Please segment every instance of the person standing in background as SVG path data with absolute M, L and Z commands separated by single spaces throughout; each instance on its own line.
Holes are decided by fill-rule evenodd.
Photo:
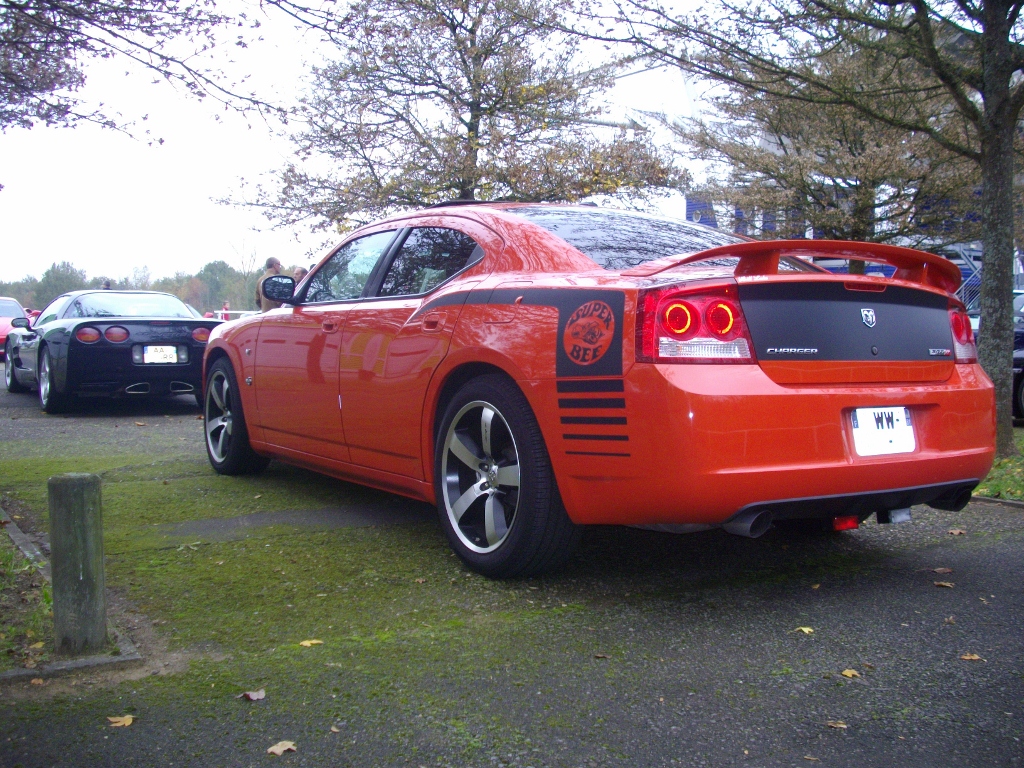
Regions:
M 255 301 L 261 312 L 265 312 L 281 306 L 281 302 L 276 302 L 263 297 L 261 289 L 263 283 L 267 277 L 280 274 L 281 270 L 281 263 L 276 257 L 269 257 L 266 262 L 266 271 L 259 279 L 256 286 Z
M 293 277 L 297 285 L 308 273 L 308 271 L 306 268 L 299 266 L 301 267 L 296 267 L 293 273 Z

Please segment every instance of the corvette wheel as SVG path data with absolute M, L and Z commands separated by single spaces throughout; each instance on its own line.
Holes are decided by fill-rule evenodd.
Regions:
M 66 412 L 69 406 L 69 398 L 64 394 L 57 392 L 53 379 L 53 367 L 51 355 L 48 347 L 44 347 L 38 359 L 38 390 L 40 405 L 43 411 L 49 414 L 58 414 Z
M 204 402 L 204 424 L 208 457 L 216 472 L 227 475 L 253 474 L 262 471 L 269 463 L 269 459 L 256 453 L 250 446 L 237 382 L 230 361 L 222 357 L 214 363 L 207 378 Z
M 5 347 L 5 382 L 8 392 L 13 393 L 21 393 L 27 391 L 27 388 L 18 381 L 13 360 L 12 347 L 9 341 Z
M 471 381 L 459 390 L 442 416 L 435 455 L 435 481 L 440 519 L 452 548 L 468 566 L 492 579 L 531 575 L 560 566 L 571 554 L 581 530 L 571 522 L 562 504 L 541 432 L 528 402 L 513 382 L 500 375 L 487 375 Z
M 1013 406 L 1013 416 L 1017 418 L 1024 418 L 1024 375 L 1020 375 L 1015 382 Z

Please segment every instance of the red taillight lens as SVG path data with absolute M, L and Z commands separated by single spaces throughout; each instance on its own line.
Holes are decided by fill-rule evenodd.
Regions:
M 955 363 L 977 363 L 977 349 L 969 317 L 963 307 L 956 305 L 951 305 L 949 311 L 951 330 L 953 340 Z
M 750 337 L 739 305 L 736 284 L 719 284 L 694 287 L 669 286 L 641 290 L 638 296 L 636 334 L 636 359 L 640 362 L 685 363 L 754 363 Z
M 95 343 L 101 338 L 101 334 L 97 329 L 89 327 L 82 327 L 77 330 L 75 334 L 75 338 L 82 343 Z
M 210 328 L 198 327 L 193 330 L 191 335 L 194 340 L 200 343 L 206 343 L 210 336 Z
M 857 515 L 851 515 L 847 516 L 838 516 L 833 518 L 832 527 L 834 531 L 840 531 L 857 529 L 859 526 L 859 519 Z
M 105 330 L 104 335 L 107 340 L 116 343 L 126 341 L 129 337 L 129 331 L 123 327 L 113 326 Z

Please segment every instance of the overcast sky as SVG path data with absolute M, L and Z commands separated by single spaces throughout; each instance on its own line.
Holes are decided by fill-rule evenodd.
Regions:
M 144 266 L 155 278 L 181 271 L 193 273 L 210 261 L 222 259 L 237 267 L 244 254 L 254 254 L 260 263 L 273 254 L 287 265 L 307 262 L 307 251 L 320 249 L 332 236 L 310 233 L 308 226 L 275 231 L 258 211 L 214 201 L 240 195 L 241 179 L 256 183 L 286 163 L 293 148 L 277 124 L 227 111 L 211 101 L 200 102 L 140 71 L 126 76 L 123 62 L 101 61 L 90 64 L 83 97 L 92 104 L 103 102 L 133 120 L 135 137 L 85 124 L 72 129 L 12 129 L 0 137 L 0 281 L 39 275 L 55 261 L 68 260 L 91 276 L 123 277 Z M 233 51 L 232 72 L 250 75 L 251 86 L 272 99 L 294 103 L 311 62 L 320 61 L 316 37 L 295 30 L 290 22 L 272 14 L 264 17 L 263 40 Z M 622 79 L 612 96 L 614 117 L 623 117 L 629 108 L 688 115 L 692 107 L 692 94 L 679 73 L 663 70 Z

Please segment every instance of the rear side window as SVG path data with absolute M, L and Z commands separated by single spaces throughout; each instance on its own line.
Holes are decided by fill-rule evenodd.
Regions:
M 337 250 L 312 276 L 309 280 L 305 296 L 306 302 L 317 303 L 359 298 L 375 266 L 390 244 L 396 234 L 394 230 L 368 235 L 349 242 Z
M 604 268 L 613 270 L 626 269 L 654 259 L 677 255 L 688 255 L 714 247 L 745 242 L 731 234 L 708 227 L 679 220 L 657 217 L 638 213 L 605 209 L 587 209 L 529 206 L 508 211 L 549 231 L 567 242 Z
M 19 304 L 15 301 L 7 299 L 0 299 L 0 317 L 11 318 L 24 318 L 25 314 Z
M 440 228 L 416 228 L 411 230 L 405 241 L 388 268 L 378 295 L 383 296 L 417 295 L 428 292 L 481 258 L 484 251 L 471 237 L 455 230 Z

